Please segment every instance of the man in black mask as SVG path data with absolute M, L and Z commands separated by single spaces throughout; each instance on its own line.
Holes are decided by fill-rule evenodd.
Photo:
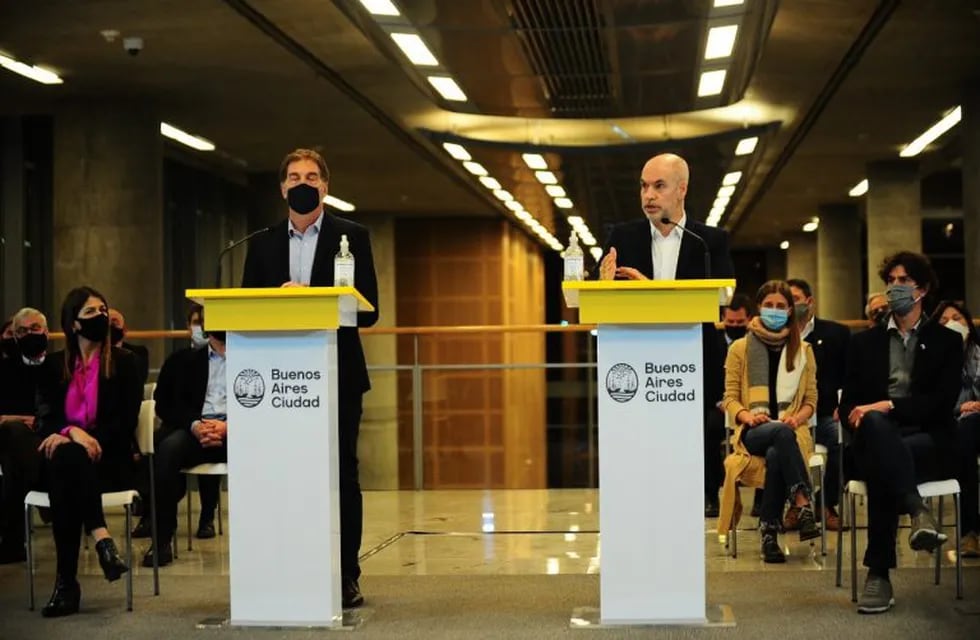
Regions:
M 0 362 L 0 465 L 4 472 L 2 499 L 0 503 L 0 564 L 24 561 L 23 499 L 29 490 L 29 473 L 24 475 L 25 464 L 36 464 L 36 440 L 33 433 L 35 418 L 35 396 L 38 374 L 46 356 L 48 341 L 48 328 L 45 316 L 35 308 L 24 308 L 17 312 L 12 319 L 12 330 L 16 344 L 16 355 Z
M 743 293 L 733 295 L 728 306 L 723 308 L 722 318 L 723 326 L 723 337 L 727 348 L 734 341 L 746 335 L 748 325 L 754 314 L 751 298 Z
M 133 353 L 136 358 L 137 366 L 140 376 L 140 383 L 145 385 L 148 379 L 149 365 L 149 357 L 147 348 L 140 345 L 132 344 L 125 341 L 126 333 L 126 329 L 125 316 L 117 309 L 109 308 L 110 334 L 112 346 L 125 349 Z
M 362 534 L 363 505 L 358 475 L 357 443 L 363 394 L 371 388 L 358 327 L 374 325 L 378 318 L 378 290 L 368 229 L 359 224 L 327 213 L 323 205 L 330 177 L 326 164 L 318 152 L 306 149 L 297 149 L 286 156 L 280 166 L 280 192 L 288 205 L 288 217 L 267 233 L 258 235 L 251 241 L 245 263 L 242 287 L 334 286 L 334 257 L 338 250 L 342 235 L 346 235 L 356 263 L 354 287 L 373 305 L 375 311 L 357 313 L 357 327 L 342 327 L 337 330 L 339 482 L 340 495 L 342 599 L 345 608 L 360 606 L 364 602 L 359 587 L 360 568 L 358 558 Z

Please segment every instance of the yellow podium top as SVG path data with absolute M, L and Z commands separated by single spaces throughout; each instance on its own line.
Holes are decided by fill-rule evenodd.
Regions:
M 374 307 L 364 296 L 353 287 L 287 287 L 283 288 L 248 288 L 188 289 L 185 293 L 187 298 L 205 306 L 205 325 L 209 330 L 242 331 L 286 331 L 335 329 L 341 326 L 356 326 L 356 311 L 373 311 Z
M 697 280 L 630 280 L 564 281 L 562 286 L 567 306 L 580 308 L 580 323 L 639 324 L 714 322 L 718 319 L 719 290 L 735 287 L 736 281 L 732 279 L 701 279 Z

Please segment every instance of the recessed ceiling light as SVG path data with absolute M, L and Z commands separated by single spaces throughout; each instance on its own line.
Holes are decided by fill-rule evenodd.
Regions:
M 505 202 L 513 200 L 513 196 L 510 192 L 501 189 L 493 190 L 493 195 L 499 200 Z
M 566 197 L 566 193 L 563 187 L 559 185 L 546 185 L 545 189 L 549 196 L 556 198 Z
M 468 98 L 454 79 L 447 76 L 428 76 L 427 80 L 445 100 L 452 101 L 465 102 Z
M 213 151 L 216 147 L 211 141 L 188 133 L 167 123 L 160 122 L 160 133 L 164 136 L 174 140 L 180 143 L 200 151 Z
M 391 0 L 360 0 L 360 2 L 368 12 L 374 15 L 389 16 L 398 16 L 400 13 Z
M 738 143 L 734 155 L 739 156 L 751 154 L 756 148 L 758 141 L 758 137 L 751 137 L 740 140 Z
M 49 85 L 58 84 L 62 84 L 63 80 L 54 72 L 41 67 L 29 65 L 4 55 L 0 55 L 0 66 L 20 75 L 40 83 Z
M 554 202 L 557 207 L 564 209 L 569 209 L 574 207 L 573 202 L 568 198 L 555 198 Z
M 524 153 L 522 157 L 526 165 L 533 170 L 543 170 L 548 168 L 547 162 L 541 154 Z
M 899 155 L 902 157 L 912 157 L 919 154 L 930 144 L 961 121 L 962 115 L 962 110 L 960 106 L 957 106 L 949 112 L 938 122 L 933 125 L 914 140 L 902 149 Z
M 328 194 L 323 200 L 323 202 L 336 209 L 347 212 L 354 211 L 356 208 L 354 204 Z
M 742 176 L 742 171 L 733 171 L 735 172 L 730 172 L 725 175 L 722 182 L 723 185 L 736 185 L 740 180 Z
M 783 250 L 787 250 L 789 248 L 790 244 L 789 240 L 785 240 L 780 243 L 779 247 Z
M 546 185 L 551 184 L 557 184 L 557 179 L 554 173 L 550 171 L 536 171 L 535 176 L 539 182 Z
M 868 179 L 863 179 L 853 187 L 849 191 L 849 195 L 853 197 L 859 197 L 863 195 L 868 191 L 869 187 L 869 183 Z
M 439 66 L 438 61 L 418 34 L 413 33 L 395 32 L 389 35 L 395 43 L 411 62 L 418 66 Z
M 701 73 L 697 93 L 698 97 L 706 97 L 721 94 L 723 89 L 727 71 L 723 69 L 719 70 L 707 71 Z
M 713 27 L 709 29 L 707 39 L 704 58 L 707 60 L 711 60 L 730 57 L 733 51 L 738 31 L 738 24 Z
M 462 163 L 465 169 L 475 176 L 487 176 L 488 174 L 487 170 L 479 163 L 472 161 L 466 161 Z
M 495 178 L 487 176 L 483 176 L 478 179 L 486 188 L 493 190 L 498 190 L 502 188 L 501 184 Z
M 721 186 L 718 191 L 718 197 L 730 197 L 734 194 L 735 190 L 735 186 Z
M 442 145 L 445 150 L 455 159 L 462 161 L 466 161 L 471 160 L 471 156 L 467 150 L 460 144 L 445 142 Z
M 812 232 L 817 230 L 819 226 L 819 218 L 815 217 L 810 220 L 810 221 L 806 223 L 801 227 L 804 232 Z

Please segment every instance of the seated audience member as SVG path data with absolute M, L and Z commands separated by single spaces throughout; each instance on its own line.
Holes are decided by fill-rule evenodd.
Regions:
M 802 542 L 819 536 L 811 501 L 806 461 L 813 449 L 808 423 L 817 406 L 816 362 L 810 345 L 801 341 L 790 288 L 784 281 L 769 281 L 760 288 L 756 298 L 761 314 L 750 322 L 747 335 L 733 343 L 729 349 L 726 364 L 724 407 L 736 425 L 734 451 L 725 461 L 726 474 L 718 533 L 726 533 L 737 523 L 738 481 L 758 487 L 764 481 L 760 520 L 762 535 L 762 554 L 766 563 L 786 562 L 777 538 L 785 500 L 799 508 L 799 537 Z
M 149 360 L 148 349 L 144 346 L 130 343 L 125 341 L 126 331 L 126 327 L 125 318 L 121 312 L 116 309 L 109 309 L 110 327 L 112 346 L 125 349 L 131 352 L 135 356 L 138 369 L 140 384 L 145 385 L 148 379 L 149 367 Z
M 57 571 L 54 592 L 42 611 L 44 618 L 74 614 L 79 609 L 80 588 L 76 579 L 82 530 L 94 537 L 97 556 L 105 578 L 110 581 L 118 580 L 129 569 L 121 558 L 106 526 L 101 500 L 101 492 L 132 488 L 131 444 L 137 421 L 142 395 L 133 354 L 111 346 L 107 303 L 103 295 L 88 287 L 80 287 L 69 292 L 62 306 L 62 328 L 66 336 L 66 350 L 49 354 L 45 359 L 38 384 L 37 403 L 37 448 L 40 458 L 40 485 L 49 492 L 57 562 Z
M 748 325 L 755 314 L 751 298 L 747 295 L 740 293 L 733 295 L 728 305 L 722 309 L 722 322 L 724 326 L 722 332 L 726 347 L 730 346 L 734 341 L 746 335 Z
M 22 472 L 36 457 L 36 445 L 33 430 L 35 422 L 35 398 L 39 373 L 46 356 L 48 333 L 47 320 L 41 312 L 32 308 L 23 308 L 13 316 L 12 327 L 17 345 L 17 356 L 0 362 L 0 468 L 4 470 L 0 516 L 0 564 L 20 562 L 25 559 L 23 519 L 23 501 L 30 488 L 30 479 Z
M 868 297 L 864 312 L 870 328 L 879 324 L 887 322 L 887 318 L 889 311 L 888 300 L 885 292 L 872 292 Z
M 951 448 L 954 440 L 953 410 L 959 393 L 964 344 L 957 334 L 934 322 L 928 322 L 923 313 L 923 302 L 937 287 L 937 278 L 926 256 L 902 251 L 886 258 L 878 273 L 885 285 L 891 314 L 888 321 L 851 337 L 839 414 L 843 425 L 853 431 L 852 449 L 856 476 L 867 483 L 868 535 L 863 564 L 868 567 L 868 576 L 857 606 L 860 613 L 886 612 L 895 602 L 888 571 L 896 566 L 896 542 L 899 514 L 908 512 L 912 520 L 909 544 L 913 550 L 935 550 L 946 540 L 918 493 L 916 483 L 939 478 L 955 458 Z
M 192 358 L 195 351 L 208 344 L 208 339 L 203 330 L 203 306 L 193 302 L 187 315 L 188 328 L 191 334 L 190 346 L 178 349 L 165 360 L 158 375 L 154 396 L 157 405 L 175 406 L 182 401 L 176 394 L 178 387 L 177 380 L 187 369 L 185 362 L 188 357 Z M 221 479 L 219 476 L 210 476 L 206 475 L 197 477 L 201 504 L 201 509 L 196 537 L 202 539 L 215 538 L 214 516 L 218 503 Z M 146 538 L 152 535 L 149 513 L 145 513 L 132 533 L 133 537 Z M 165 424 L 154 433 L 154 450 L 158 448 L 161 442 L 174 429 L 173 425 Z M 141 476 L 141 495 L 149 495 L 149 469 Z
M 932 317 L 948 329 L 955 331 L 963 339 L 964 353 L 960 393 L 954 409 L 957 436 L 956 447 L 959 458 L 959 481 L 961 490 L 960 505 L 960 523 L 963 534 L 961 542 L 961 555 L 972 558 L 980 557 L 980 512 L 978 508 L 978 457 L 980 453 L 980 335 L 966 306 L 959 302 L 945 301 L 939 304 Z
M 789 279 L 788 283 L 793 294 L 796 318 L 799 325 L 801 338 L 811 345 L 815 358 L 818 398 L 816 413 L 815 442 L 827 448 L 826 470 L 822 487 L 825 512 L 821 515 L 825 529 L 837 531 L 842 524 L 836 510 L 840 488 L 841 453 L 838 435 L 839 424 L 836 416 L 838 405 L 839 391 L 842 387 L 850 332 L 844 325 L 815 316 L 815 300 L 809 283 L 801 279 Z M 791 505 L 784 519 L 784 530 L 795 530 L 798 510 Z M 821 501 L 814 499 L 815 504 L 819 505 Z
M 6 359 L 16 354 L 16 343 L 13 332 L 12 321 L 9 319 L 4 322 L 0 331 L 0 359 Z
M 156 495 L 157 500 L 158 534 L 156 548 L 150 547 L 143 559 L 143 566 L 153 567 L 153 554 L 158 552 L 157 562 L 162 567 L 173 561 L 172 539 L 177 525 L 177 505 L 186 492 L 186 479 L 180 469 L 207 462 L 225 462 L 227 458 L 227 401 L 225 371 L 225 332 L 213 331 L 208 334 L 209 348 L 191 351 L 172 363 L 181 370 L 173 372 L 171 388 L 163 387 L 158 381 L 156 411 L 168 432 L 157 446 L 153 462 L 157 486 Z

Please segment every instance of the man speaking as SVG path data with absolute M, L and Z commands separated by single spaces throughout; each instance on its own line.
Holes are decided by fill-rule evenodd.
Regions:
M 374 325 L 378 318 L 378 289 L 368 230 L 364 226 L 326 213 L 322 203 L 328 191 L 329 173 L 325 161 L 315 150 L 297 149 L 283 158 L 279 173 L 281 194 L 288 204 L 288 217 L 266 233 L 259 234 L 251 242 L 245 262 L 242 287 L 334 286 L 334 258 L 341 243 L 341 236 L 346 234 L 350 251 L 356 262 L 354 287 L 373 305 L 375 311 L 357 313 L 358 327 Z M 371 388 L 357 327 L 342 327 L 337 330 L 339 446 L 339 480 L 340 494 L 342 601 L 345 608 L 360 606 L 363 602 L 358 583 L 360 572 L 358 556 L 362 535 L 363 506 L 358 473 L 357 444 L 362 407 L 362 395 Z M 289 526 L 303 526 L 300 522 Z

